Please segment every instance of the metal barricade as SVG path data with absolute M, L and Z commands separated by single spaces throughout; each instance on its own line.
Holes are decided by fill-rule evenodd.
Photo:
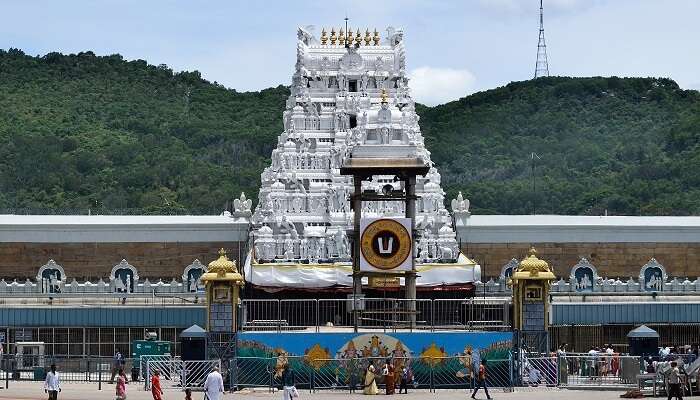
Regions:
M 161 388 L 166 389 L 177 387 L 182 387 L 183 369 L 183 365 L 182 360 L 171 359 L 165 360 L 148 359 L 147 361 L 141 363 L 145 364 L 144 384 L 145 390 L 151 390 L 151 377 L 158 371 L 160 378 Z
M 494 299 L 473 298 L 469 299 L 438 299 L 433 301 L 433 323 L 434 329 L 501 329 L 509 327 L 509 300 L 505 299 Z
M 258 357 L 239 357 L 233 361 L 231 378 L 233 386 L 240 388 L 251 387 L 266 387 L 272 390 L 281 386 L 281 368 L 286 362 L 295 371 L 297 389 L 320 390 L 330 389 L 335 390 L 362 391 L 365 382 L 374 379 L 380 389 L 385 388 L 387 379 L 382 373 L 382 368 L 387 359 L 382 357 L 326 358 L 313 358 L 309 355 L 302 357 L 280 356 L 276 358 Z M 400 387 L 402 372 L 406 367 L 406 376 L 412 379 L 406 385 L 412 389 L 418 389 L 473 388 L 475 381 L 474 371 L 478 372 L 478 360 L 455 356 L 451 357 L 395 357 L 390 359 L 394 369 L 396 389 Z M 513 384 L 512 374 L 513 362 L 509 359 L 488 360 L 486 364 L 487 371 L 487 383 L 489 387 L 511 388 Z M 368 368 L 371 364 L 374 368 L 374 376 L 370 375 Z
M 63 382 L 97 382 L 101 380 L 105 382 L 109 381 L 112 370 L 116 375 L 117 369 L 112 368 L 112 358 L 106 357 L 35 355 L 4 355 L 0 364 L 0 369 L 6 373 L 8 380 L 43 380 L 50 369 L 51 365 L 55 365 Z M 132 359 L 124 359 L 123 369 L 128 375 L 132 363 Z
M 241 329 L 245 331 L 250 330 L 274 330 L 279 331 L 281 327 L 287 325 L 286 319 L 280 319 L 280 304 L 279 300 L 273 299 L 265 299 L 261 300 L 242 300 L 242 306 L 241 310 L 242 314 L 242 320 Z
M 280 309 L 279 314 L 284 323 L 280 325 L 280 329 L 305 329 L 308 327 L 313 327 L 318 328 L 319 323 L 318 318 L 318 301 L 314 299 L 286 300 L 284 299 L 279 302 Z
M 354 323 L 352 309 L 352 301 L 345 299 L 318 299 L 318 321 L 320 326 L 349 327 L 353 327 Z
M 152 367 L 156 368 L 157 363 L 166 363 L 170 361 L 173 357 L 169 355 L 144 355 L 139 358 L 139 374 L 144 380 L 148 382 L 150 377 L 148 369 L 148 362 L 153 361 Z M 150 385 L 150 383 L 146 382 L 145 385 Z
M 235 371 L 235 386 L 240 388 L 253 387 L 263 387 L 274 388 L 274 375 L 277 358 L 265 357 L 237 357 L 234 361 L 235 367 L 231 369 Z
M 595 355 L 583 354 L 568 354 L 557 357 L 558 382 L 560 386 L 577 387 L 592 387 L 605 386 L 628 387 L 638 387 L 637 378 L 641 372 L 640 358 L 636 356 L 628 356 L 616 354 L 611 355 L 600 353 Z
M 203 388 L 208 374 L 216 367 L 221 371 L 221 360 L 190 360 L 186 361 L 180 361 L 182 364 L 181 372 L 182 370 L 181 387 L 182 389 L 189 388 L 193 389 L 197 388 L 199 389 Z
M 380 329 L 386 331 L 393 331 L 407 329 L 432 330 L 440 329 L 497 330 L 509 329 L 510 300 L 497 298 L 493 299 L 474 298 L 470 299 L 437 299 L 360 298 L 357 302 L 357 309 L 353 312 L 352 299 L 283 299 L 243 300 L 241 309 L 242 331 L 278 331 L 312 329 L 317 332 L 323 327 L 354 327 L 356 322 L 360 329 Z
M 549 356 L 531 357 L 525 356 L 520 365 L 520 381 L 523 386 L 538 386 L 542 385 L 547 386 L 555 386 L 559 384 L 560 373 L 559 372 L 559 359 L 555 356 Z

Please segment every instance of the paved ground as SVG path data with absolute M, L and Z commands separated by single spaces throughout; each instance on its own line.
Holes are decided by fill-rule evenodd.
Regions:
M 555 400 L 607 400 L 619 399 L 620 391 L 612 391 L 572 390 L 544 388 L 521 388 L 512 393 L 505 393 L 501 390 L 495 389 L 491 391 L 491 396 L 496 400 L 537 400 L 545 398 Z M 62 393 L 58 396 L 60 400 L 114 400 L 114 386 L 103 386 L 103 390 L 99 392 L 96 384 L 74 383 L 76 384 L 64 384 Z M 47 397 L 43 392 L 42 383 L 36 382 L 10 382 L 10 389 L 0 389 L 0 399 L 5 400 L 46 399 Z M 419 391 L 392 397 L 397 400 L 403 399 L 408 400 L 422 399 L 441 400 L 461 400 L 468 399 L 465 391 L 451 390 L 441 390 L 436 393 L 429 393 L 425 391 Z M 325 391 L 314 393 L 306 391 L 300 391 L 300 400 L 311 399 L 324 400 L 367 399 L 366 395 L 351 395 L 346 392 L 339 392 Z M 281 393 L 270 393 L 265 390 L 252 392 L 247 391 L 224 395 L 224 399 L 232 400 L 237 399 L 282 399 Z M 144 392 L 141 386 L 128 385 L 128 400 L 152 400 L 150 393 Z M 184 399 L 184 393 L 177 391 L 165 391 L 164 400 L 179 400 Z M 195 393 L 192 399 L 203 400 L 203 393 Z M 480 392 L 477 398 L 482 400 L 486 397 Z

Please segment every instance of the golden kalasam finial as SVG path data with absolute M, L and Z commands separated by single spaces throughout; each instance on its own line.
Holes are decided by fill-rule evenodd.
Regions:
M 355 38 L 355 42 L 356 46 L 360 46 L 362 41 L 362 36 L 359 28 L 358 27 Z
M 377 46 L 378 46 L 380 41 L 379 32 L 378 32 L 375 27 L 374 31 L 374 35 L 373 37 L 374 45 Z
M 348 28 L 347 37 L 347 41 L 348 45 L 352 45 L 354 39 L 353 36 L 353 32 L 352 28 Z
M 326 28 L 323 28 L 321 34 L 321 43 L 322 45 L 326 45 L 328 40 L 327 33 L 325 29 Z
M 340 28 L 339 32 L 338 41 L 338 45 L 342 45 L 341 46 L 345 45 L 345 36 L 343 28 Z
M 331 45 L 336 45 L 337 37 L 336 32 L 334 28 L 332 28 L 331 31 L 330 42 L 331 40 Z
M 537 275 L 541 272 L 551 272 L 549 266 L 547 262 L 538 258 L 537 255 L 537 251 L 532 246 L 528 252 L 530 254 L 522 260 L 517 268 L 516 272 L 529 272 L 533 276 Z
M 208 272 L 223 276 L 227 273 L 237 273 L 236 265 L 235 261 L 229 260 L 226 255 L 226 251 L 222 248 L 218 251 L 219 257 L 217 260 L 210 262 L 208 268 Z
M 365 44 L 365 46 L 369 46 L 372 39 L 371 40 L 371 36 L 369 31 L 368 28 L 365 32 L 364 40 Z
M 387 89 L 382 89 L 381 94 L 381 103 L 385 104 L 386 103 L 388 102 L 388 96 L 386 90 Z

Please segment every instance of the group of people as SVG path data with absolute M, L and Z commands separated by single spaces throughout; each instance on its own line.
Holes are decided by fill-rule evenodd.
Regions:
M 224 392 L 224 387 L 223 378 L 216 365 L 208 375 L 203 387 L 205 395 L 205 400 L 220 400 Z M 114 383 L 116 377 L 115 395 L 116 400 L 127 400 L 127 388 L 128 380 L 123 368 L 121 353 L 118 358 L 115 354 L 115 364 L 120 366 L 117 370 L 113 372 L 110 383 Z M 48 395 L 48 400 L 58 400 L 58 394 L 62 391 L 61 386 L 60 377 L 55 364 L 52 364 L 49 371 L 46 376 L 44 386 L 44 390 Z M 160 381 L 160 371 L 154 370 L 151 380 L 151 393 L 154 400 L 163 400 L 164 393 Z M 185 389 L 185 400 L 192 400 L 192 393 L 190 388 Z
M 569 374 L 575 375 L 586 376 L 591 378 L 611 376 L 616 377 L 620 371 L 620 354 L 615 350 L 611 344 L 605 344 L 602 346 L 593 346 L 585 353 L 588 357 L 578 357 L 566 358 L 568 346 L 565 342 L 556 350 L 556 355 L 566 359 L 566 365 Z
M 414 379 L 412 371 L 405 365 L 401 366 L 401 370 L 397 371 L 390 359 L 387 359 L 381 370 L 381 375 L 383 378 L 386 394 L 390 395 L 395 393 L 397 382 L 399 386 L 399 394 L 403 393 L 408 394 L 408 385 L 412 383 Z M 365 370 L 364 385 L 363 393 L 367 395 L 374 395 L 379 394 L 377 382 L 377 374 L 374 366 L 371 362 Z M 491 400 L 487 385 L 487 378 L 486 359 L 481 359 L 476 378 L 476 382 L 470 398 L 474 399 L 479 389 L 483 388 L 488 400 Z
M 413 375 L 411 370 L 406 366 L 401 366 L 401 370 L 397 371 L 391 360 L 387 358 L 381 369 L 381 375 L 384 381 L 385 389 L 387 395 L 395 394 L 397 383 L 399 387 L 399 394 L 403 393 L 408 394 L 408 385 L 413 382 Z M 363 393 L 369 395 L 375 395 L 379 393 L 377 382 L 377 370 L 371 362 L 365 370 Z
M 698 343 L 693 345 L 686 345 L 670 347 L 668 346 L 659 348 L 659 359 L 662 361 L 679 358 L 679 356 L 683 356 L 689 361 L 687 362 L 692 362 L 698 358 L 700 350 Z

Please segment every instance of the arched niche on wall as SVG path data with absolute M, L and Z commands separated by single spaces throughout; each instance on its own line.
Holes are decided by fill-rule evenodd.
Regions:
M 503 282 L 507 282 L 510 278 L 515 270 L 518 266 L 519 265 L 519 261 L 517 259 L 513 258 L 507 263 L 502 267 L 501 272 L 499 278 L 499 280 Z
M 639 277 L 640 287 L 642 291 L 654 292 L 655 291 L 662 291 L 665 283 L 667 281 L 668 277 L 664 267 L 654 258 L 653 258 L 641 268 Z
M 196 292 L 202 289 L 203 287 L 201 284 L 201 276 L 206 272 L 206 268 L 197 258 L 193 262 L 184 269 L 182 277 L 182 281 L 186 291 L 191 292 Z
M 133 293 L 137 284 L 139 279 L 137 270 L 134 266 L 130 264 L 123 258 L 120 263 L 114 266 L 110 274 L 110 282 L 112 282 L 114 292 L 123 293 Z
M 62 266 L 58 264 L 51 258 L 48 262 L 39 268 L 36 278 L 38 284 L 41 288 L 41 293 L 60 293 L 62 284 L 66 282 L 66 275 Z
M 572 285 L 576 292 L 591 292 L 595 291 L 598 280 L 598 275 L 597 270 L 593 264 L 585 258 L 581 258 L 577 264 L 572 268 L 570 276 L 570 285 Z

